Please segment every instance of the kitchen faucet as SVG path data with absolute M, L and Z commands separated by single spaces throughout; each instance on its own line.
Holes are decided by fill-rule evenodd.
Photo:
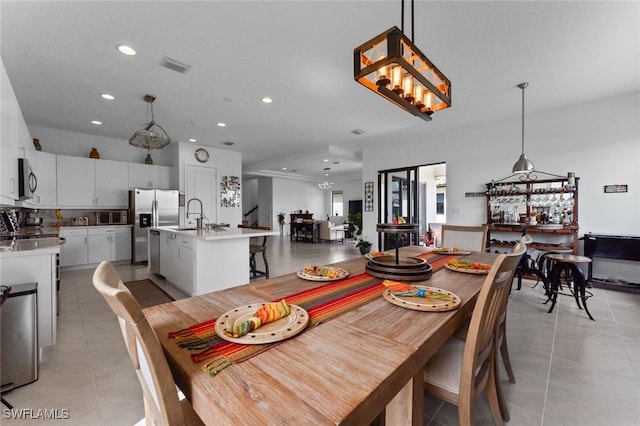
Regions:
M 200 213 L 198 218 L 196 218 L 196 227 L 198 228 L 202 228 L 202 224 L 204 216 L 203 211 L 203 205 L 201 200 L 197 198 L 192 198 L 188 200 L 187 205 L 187 211 L 186 215 L 188 219 L 190 214 L 196 215 L 197 213 L 196 212 L 192 213 L 190 213 L 190 205 L 192 201 L 197 201 L 200 205 Z

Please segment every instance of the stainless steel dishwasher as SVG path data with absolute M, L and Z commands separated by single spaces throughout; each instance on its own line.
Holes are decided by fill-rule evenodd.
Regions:
M 161 240 L 159 231 L 151 230 L 149 232 L 149 262 L 150 272 L 160 275 L 160 242 Z

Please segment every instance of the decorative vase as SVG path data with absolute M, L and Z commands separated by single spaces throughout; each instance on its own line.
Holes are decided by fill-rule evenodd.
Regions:
M 89 155 L 89 158 L 94 159 L 99 159 L 100 157 L 100 155 L 97 149 L 98 148 L 93 147 Z

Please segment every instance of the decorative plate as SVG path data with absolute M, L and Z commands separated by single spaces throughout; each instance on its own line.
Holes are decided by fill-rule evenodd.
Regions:
M 487 274 L 491 271 L 486 269 L 463 268 L 456 267 L 448 264 L 445 264 L 445 268 L 446 268 L 453 271 L 465 273 L 476 274 Z
M 454 310 L 460 307 L 461 301 L 457 295 L 448 291 L 432 287 L 415 285 L 415 287 L 429 291 L 436 291 L 447 295 L 451 297 L 452 301 L 447 301 L 436 299 L 432 299 L 427 297 L 401 296 L 395 295 L 390 288 L 385 289 L 383 293 L 383 297 L 392 304 L 408 309 L 420 311 L 442 312 Z
M 259 303 L 242 306 L 229 311 L 219 317 L 215 325 L 216 334 L 221 338 L 231 342 L 243 344 L 263 344 L 277 342 L 295 336 L 305 329 L 309 321 L 309 317 L 306 311 L 297 305 L 289 304 L 291 311 L 287 317 L 265 324 L 243 336 L 236 338 L 229 336 L 224 333 L 227 327 L 247 320 L 254 315 L 259 308 L 265 304 Z
M 462 255 L 471 254 L 471 251 L 457 250 L 455 250 L 451 248 L 437 248 L 432 251 L 439 254 L 441 254 Z
M 349 275 L 349 272 L 342 268 L 326 266 L 325 268 L 327 268 L 338 273 L 337 277 L 330 277 L 317 275 L 314 271 L 302 269 L 297 272 L 298 277 L 306 280 L 315 281 L 336 281 L 345 278 Z

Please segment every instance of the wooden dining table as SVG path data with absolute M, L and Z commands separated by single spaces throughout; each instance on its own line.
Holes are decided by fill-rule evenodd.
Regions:
M 206 425 L 264 424 L 293 425 L 358 425 L 369 424 L 383 414 L 387 425 L 421 425 L 423 421 L 423 392 L 422 369 L 426 362 L 469 316 L 486 275 L 455 272 L 444 268 L 433 274 L 429 280 L 412 283 L 448 290 L 459 296 L 462 301 L 458 309 L 444 312 L 422 312 L 397 306 L 380 297 L 317 326 L 310 328 L 247 360 L 231 365 L 212 377 L 192 360 L 189 351 L 178 346 L 169 333 L 215 318 L 236 307 L 259 302 L 268 302 L 302 290 L 316 287 L 326 283 L 304 280 L 294 273 L 143 309 L 163 347 L 176 382 Z M 332 264 L 349 271 L 350 276 L 364 273 L 367 259 L 362 257 Z M 400 248 L 400 256 L 418 256 L 430 250 L 419 245 Z M 465 259 L 491 264 L 497 255 L 488 253 L 471 253 Z

